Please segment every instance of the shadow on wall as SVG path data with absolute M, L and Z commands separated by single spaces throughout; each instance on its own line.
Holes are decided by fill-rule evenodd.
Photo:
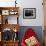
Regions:
M 43 33 L 42 26 L 21 26 L 20 29 L 19 33 L 19 37 L 20 43 L 22 39 L 26 30 L 29 28 L 31 28 L 35 31 L 33 32 L 36 32 L 38 38 L 41 43 L 43 43 Z

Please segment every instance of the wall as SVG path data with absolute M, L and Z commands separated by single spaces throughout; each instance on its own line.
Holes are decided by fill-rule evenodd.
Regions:
M 42 11 L 43 7 L 42 4 L 42 0 L 26 0 L 22 2 L 21 0 L 21 2 L 20 15 L 20 19 L 19 17 L 20 23 L 19 21 L 20 25 L 25 26 L 43 26 L 43 9 Z M 23 8 L 36 8 L 36 19 L 23 19 Z
M 43 38 L 44 36 L 43 35 L 42 26 L 21 26 L 19 33 L 19 38 L 21 43 L 22 37 L 23 39 L 24 34 L 27 30 L 28 28 L 32 28 L 35 33 L 36 33 L 38 38 L 41 43 L 43 43 Z
M 14 6 L 15 3 L 13 2 L 16 0 L 0 0 L 0 6 L 3 7 L 7 7 Z
M 20 14 L 19 19 L 19 24 L 22 26 L 43 26 L 44 22 L 43 24 L 43 11 L 42 0 L 20 0 L 22 1 L 18 0 L 17 1 L 18 5 L 16 5 L 20 7 L 19 10 L 19 16 Z M 36 8 L 36 19 L 23 19 L 23 8 Z M 9 6 L 7 7 L 11 6 L 15 6 L 15 5 L 14 1 L 16 0 L 8 0 L 10 1 L 6 0 L 0 0 L 0 6 L 4 7 L 5 5 L 5 7 Z

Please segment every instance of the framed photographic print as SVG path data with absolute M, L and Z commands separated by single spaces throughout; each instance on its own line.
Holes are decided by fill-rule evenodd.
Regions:
M 9 10 L 2 10 L 2 15 L 9 15 Z
M 11 15 L 15 15 L 19 13 L 17 11 L 13 9 L 14 10 L 10 10 L 9 13 Z
M 36 19 L 36 8 L 24 8 L 23 11 L 23 18 L 26 19 Z

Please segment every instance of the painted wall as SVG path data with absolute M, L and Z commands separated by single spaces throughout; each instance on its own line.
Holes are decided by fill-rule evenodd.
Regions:
M 22 37 L 23 39 L 24 34 L 27 30 L 28 28 L 32 28 L 35 33 L 36 33 L 38 38 L 41 43 L 43 43 L 43 39 L 44 37 L 43 33 L 42 26 L 21 26 L 19 33 L 19 38 L 21 43 Z
M 19 20 L 20 25 L 25 26 L 43 26 L 43 11 L 42 0 L 25 0 L 23 1 L 21 0 L 20 13 L 20 19 L 19 17 L 20 22 Z M 36 19 L 23 19 L 23 8 L 36 8 Z
M 16 5 L 20 7 L 19 10 L 19 16 L 20 14 L 19 19 L 19 24 L 22 26 L 43 26 L 43 9 L 42 2 L 44 1 L 40 0 L 20 0 L 22 1 L 18 0 L 17 1 L 18 4 Z M 36 8 L 36 19 L 23 19 L 23 8 Z M 14 1 L 16 0 L 8 0 L 10 1 L 6 0 L 0 0 L 0 6 L 4 7 L 5 5 L 5 7 L 9 6 L 7 7 L 11 6 L 15 6 L 15 5 Z M 11 18 L 12 18 L 12 17 L 11 16 Z M 9 18 L 9 20 L 10 20 L 10 19 Z

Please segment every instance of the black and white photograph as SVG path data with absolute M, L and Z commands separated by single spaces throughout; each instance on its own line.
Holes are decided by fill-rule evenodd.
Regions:
M 23 18 L 26 19 L 35 19 L 36 17 L 36 8 L 24 8 L 23 11 Z

